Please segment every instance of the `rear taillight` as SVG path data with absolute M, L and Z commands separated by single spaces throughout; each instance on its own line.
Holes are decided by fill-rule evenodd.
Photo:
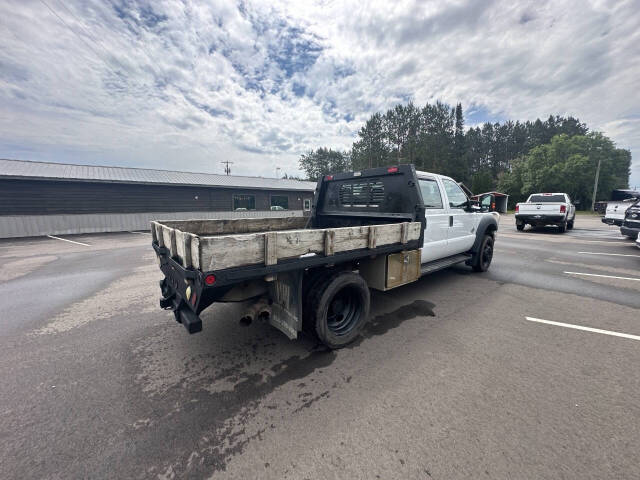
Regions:
M 389 167 L 387 170 L 388 173 L 397 173 L 398 171 L 398 167 Z
M 206 285 L 210 286 L 214 284 L 216 282 L 216 278 L 214 275 L 210 274 L 205 277 L 205 281 Z
M 516 213 L 520 212 L 519 211 L 519 205 L 516 205 L 515 210 Z
M 332 175 L 327 175 L 326 177 L 325 175 L 325 180 L 329 181 L 332 180 L 333 180 L 334 176 Z
M 566 207 L 565 205 L 561 205 L 560 208 L 560 213 L 565 213 L 566 211 Z

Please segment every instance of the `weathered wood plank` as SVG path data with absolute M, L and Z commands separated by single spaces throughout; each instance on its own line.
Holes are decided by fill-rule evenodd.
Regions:
M 399 241 L 403 244 L 406 244 L 408 240 L 409 226 L 409 222 L 403 222 L 401 225 L 401 241 Z
M 207 271 L 234 267 L 244 265 L 260 264 L 264 263 L 264 234 L 245 234 L 241 235 L 233 235 L 200 237 L 200 266 Z
M 185 266 L 184 258 L 185 254 L 185 238 L 184 240 L 185 233 L 177 229 L 173 229 L 176 239 L 176 254 L 179 258 L 183 266 Z
M 334 248 L 335 230 L 331 229 L 325 230 L 324 247 L 324 256 L 330 256 L 334 254 Z
M 217 219 L 199 220 L 188 220 L 166 221 L 163 224 L 172 228 L 177 228 L 197 235 L 204 236 L 223 234 L 230 234 L 251 233 L 283 230 L 300 229 L 305 227 L 308 219 L 305 217 L 270 217 L 266 218 Z
M 282 232 L 277 232 L 277 238 L 279 258 L 282 259 L 295 257 L 309 253 L 323 253 L 324 249 L 324 230 L 318 229 L 312 230 L 298 230 Z
M 368 240 L 368 248 L 370 249 L 374 249 L 376 248 L 377 240 L 376 235 L 377 237 L 377 227 L 374 225 L 369 227 Z
M 156 228 L 156 222 L 152 221 L 150 223 L 150 229 L 152 236 L 152 242 L 156 243 L 158 242 Z
M 170 248 L 171 256 L 174 257 L 178 255 L 177 247 L 176 230 L 177 229 L 169 229 L 170 241 Z
M 176 229 L 176 236 L 177 248 L 178 256 L 180 257 L 182 265 L 186 268 L 192 268 L 191 240 L 193 235 L 187 232 L 182 232 Z
M 363 248 L 367 248 L 368 246 L 369 226 L 358 226 L 356 227 L 343 227 L 334 229 L 335 233 L 335 244 L 334 249 L 336 253 L 351 250 Z
M 265 250 L 265 265 L 273 265 L 277 264 L 278 257 L 277 246 L 277 232 L 268 232 L 264 234 Z
M 200 238 L 196 235 L 191 235 L 191 250 L 192 256 L 191 260 L 193 268 L 197 269 L 201 269 L 201 263 L 200 259 L 201 257 L 200 242 Z
M 421 225 L 418 221 L 404 224 L 392 224 L 321 229 L 288 230 L 284 231 L 254 233 L 234 235 L 202 236 L 161 225 L 161 238 L 170 249 L 172 256 L 179 255 L 183 260 L 185 267 L 189 265 L 207 271 L 256 264 L 272 265 L 283 259 L 298 257 L 305 254 L 312 253 L 329 256 L 341 252 L 358 249 L 373 248 L 415 240 L 420 237 Z

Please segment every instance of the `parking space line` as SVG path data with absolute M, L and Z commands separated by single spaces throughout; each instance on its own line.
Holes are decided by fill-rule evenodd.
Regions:
M 626 254 L 611 253 L 593 252 L 577 252 L 580 254 L 598 255 L 613 256 L 631 257 L 635 257 L 640 258 L 640 255 Z
M 614 336 L 636 340 L 640 340 L 640 336 L 634 335 L 618 332 L 588 327 L 572 324 L 565 323 L 546 320 L 530 317 L 524 317 L 528 321 L 546 324 L 568 328 L 607 335 Z
M 598 274 L 597 274 L 574 272 L 572 272 L 566 271 L 562 273 L 576 275 L 590 276 L 608 278 L 625 280 L 640 281 L 640 278 L 626 277 L 614 276 Z
M 84 243 L 66 239 L 51 235 L 47 235 L 48 238 L 50 238 L 68 242 L 76 244 L 85 246 L 89 247 L 92 245 Z

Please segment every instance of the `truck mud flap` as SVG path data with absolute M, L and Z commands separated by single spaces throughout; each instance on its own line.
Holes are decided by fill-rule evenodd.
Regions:
M 273 326 L 281 331 L 290 339 L 296 339 L 298 333 L 302 328 L 302 271 L 294 271 L 292 272 L 278 274 L 276 280 L 269 283 L 269 295 L 273 302 L 271 306 L 271 314 L 269 318 L 269 323 Z

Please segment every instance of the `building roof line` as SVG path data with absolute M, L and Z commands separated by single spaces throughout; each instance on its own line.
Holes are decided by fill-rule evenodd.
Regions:
M 291 179 L 280 179 L 276 178 L 219 174 L 131 167 L 70 164 L 55 162 L 45 162 L 26 160 L 0 159 L 0 178 L 18 178 L 47 179 L 65 181 L 86 181 L 120 183 L 162 184 L 171 185 L 252 188 L 311 191 L 315 189 L 315 183 Z

